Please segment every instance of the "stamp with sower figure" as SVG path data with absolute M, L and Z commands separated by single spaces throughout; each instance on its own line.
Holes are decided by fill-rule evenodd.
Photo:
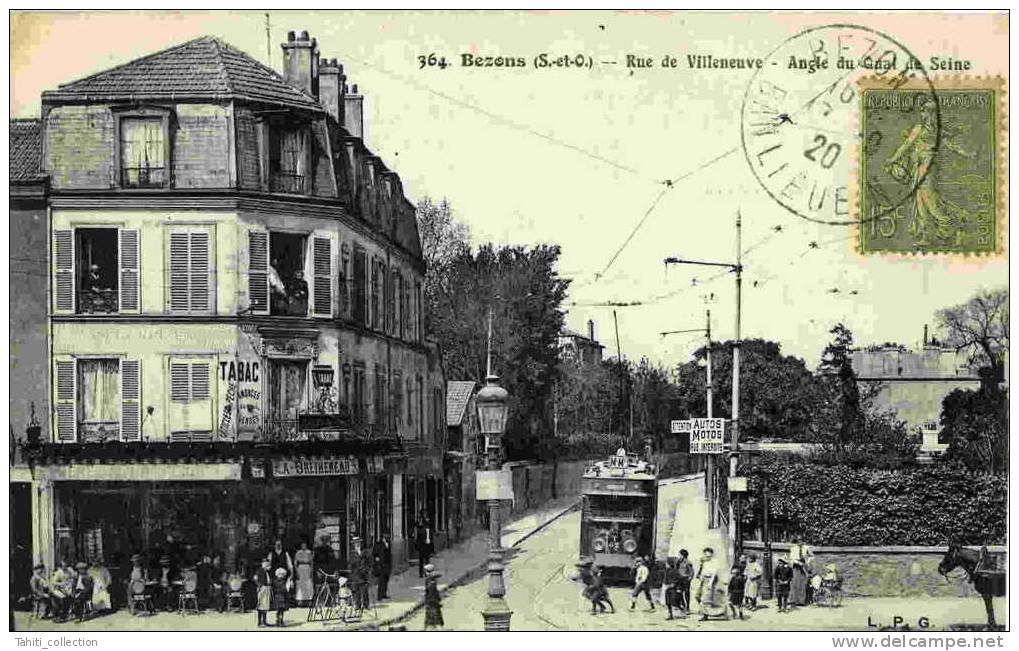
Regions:
M 862 140 L 858 174 L 859 210 L 863 218 L 859 227 L 859 250 L 863 253 L 905 253 L 994 254 L 1000 250 L 1005 202 L 1003 140 L 1007 135 L 1001 78 L 964 78 L 934 79 L 935 93 L 913 82 L 894 89 L 868 78 L 860 79 L 860 121 Z M 912 189 L 906 201 L 895 201 L 904 186 Z

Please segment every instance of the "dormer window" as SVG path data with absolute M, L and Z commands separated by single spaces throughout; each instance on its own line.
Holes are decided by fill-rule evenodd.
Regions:
M 139 111 L 120 115 L 118 122 L 118 150 L 120 185 L 124 188 L 157 188 L 166 187 L 169 183 L 169 155 L 168 114 L 149 111 Z
M 293 116 L 266 116 L 261 126 L 263 184 L 267 191 L 288 194 L 309 194 L 311 189 L 311 135 L 308 123 Z

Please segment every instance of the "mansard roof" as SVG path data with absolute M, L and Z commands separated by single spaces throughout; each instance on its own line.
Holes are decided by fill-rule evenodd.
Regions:
M 316 98 L 290 85 L 277 73 L 246 54 L 215 37 L 205 36 L 62 85 L 56 90 L 43 92 L 44 101 L 77 101 L 185 99 L 202 99 L 213 100 L 238 99 L 322 110 Z
M 10 121 L 9 182 L 33 182 L 42 180 L 44 176 L 42 169 L 42 136 L 41 121 L 37 119 L 16 119 Z

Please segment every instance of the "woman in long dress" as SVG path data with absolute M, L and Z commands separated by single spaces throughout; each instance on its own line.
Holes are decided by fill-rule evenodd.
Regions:
M 705 548 L 700 563 L 697 576 L 700 580 L 700 584 L 698 588 L 696 597 L 700 603 L 700 620 L 704 621 L 710 617 L 725 616 L 725 605 L 722 601 L 722 597 L 719 590 L 718 567 L 712 548 Z
M 261 568 L 255 573 L 254 580 L 257 588 L 255 608 L 257 613 L 258 627 L 267 626 L 267 613 L 272 607 L 272 582 L 271 561 L 269 557 L 262 559 Z
M 801 543 L 798 539 L 795 539 L 789 551 L 789 563 L 792 569 L 792 579 L 790 587 L 789 604 L 796 606 L 804 606 L 807 602 L 807 583 L 809 579 L 808 572 L 812 554 L 810 548 L 805 544 Z
M 112 582 L 112 578 L 110 573 L 103 563 L 101 559 L 95 559 L 88 570 L 88 574 L 93 580 L 92 604 L 95 612 L 103 612 L 112 609 L 111 599 L 109 588 Z
M 426 573 L 425 580 L 425 628 L 426 630 L 432 627 L 444 627 L 444 622 L 441 609 L 441 596 L 438 589 L 437 581 L 440 575 L 439 573 L 434 571 L 434 565 L 428 564 L 423 568 Z
M 298 551 L 294 554 L 294 558 L 296 570 L 296 593 L 295 598 L 298 604 L 304 606 L 311 602 L 314 597 L 314 576 L 313 553 L 309 548 L 307 542 L 303 541 Z
M 760 587 L 760 583 L 763 575 L 763 568 L 754 554 L 750 554 L 748 563 L 745 572 L 746 576 L 745 595 L 746 605 L 752 610 L 756 610 Z

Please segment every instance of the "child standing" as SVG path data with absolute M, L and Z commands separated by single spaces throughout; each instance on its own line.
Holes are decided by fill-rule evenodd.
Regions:
M 793 572 L 785 558 L 780 558 L 777 566 L 774 571 L 774 576 L 775 590 L 778 603 L 778 608 L 779 612 L 786 612 L 788 609 L 789 594 L 793 576 Z
M 288 605 L 288 594 L 291 586 L 289 576 L 289 572 L 284 567 L 280 567 L 275 570 L 272 583 L 272 590 L 271 601 L 272 609 L 276 611 L 276 627 L 284 627 L 284 615 Z
M 644 594 L 650 606 L 650 612 L 655 610 L 654 602 L 651 596 L 649 583 L 650 575 L 650 571 L 647 564 L 643 558 L 638 558 L 636 562 L 635 581 L 634 587 L 631 593 L 631 605 L 630 610 L 634 610 L 636 606 L 636 602 L 640 594 Z
M 745 572 L 746 581 L 745 596 L 745 603 L 752 611 L 757 609 L 757 601 L 759 594 L 760 584 L 763 574 L 763 569 L 761 565 L 758 561 L 756 555 L 751 554 Z
M 740 566 L 738 564 L 732 568 L 728 586 L 729 608 L 733 619 L 737 618 L 743 621 L 743 602 L 745 594 L 745 589 L 746 579 L 741 570 Z
M 255 575 L 255 583 L 257 587 L 256 600 L 257 626 L 260 627 L 267 626 L 267 612 L 271 609 L 272 593 L 272 575 L 270 569 L 271 563 L 268 557 L 262 559 L 261 566 Z

